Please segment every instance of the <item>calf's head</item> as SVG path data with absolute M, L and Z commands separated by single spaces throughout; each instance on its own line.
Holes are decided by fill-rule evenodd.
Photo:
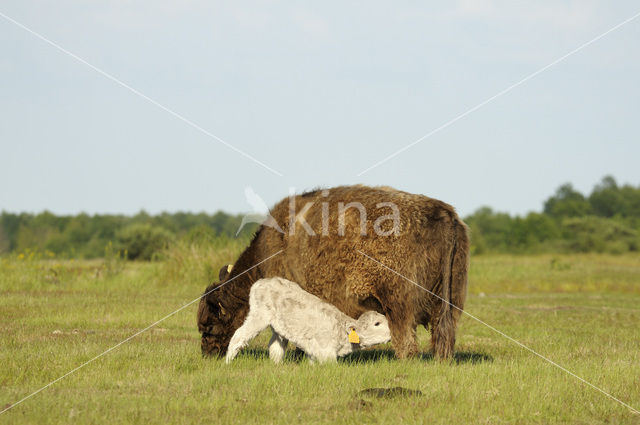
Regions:
M 355 326 L 355 330 L 359 337 L 361 347 L 368 347 L 373 345 L 385 343 L 391 341 L 391 335 L 387 318 L 383 315 L 374 311 L 367 311 L 358 318 Z

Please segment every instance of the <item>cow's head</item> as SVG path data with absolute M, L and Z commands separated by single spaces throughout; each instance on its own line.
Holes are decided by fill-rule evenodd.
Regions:
M 245 312 L 238 310 L 244 308 L 239 306 L 238 302 L 228 292 L 216 289 L 225 284 L 232 270 L 230 265 L 221 268 L 219 274 L 220 281 L 209 286 L 200 300 L 197 318 L 198 324 L 198 328 L 202 336 L 201 341 L 201 348 L 203 355 L 210 356 L 220 356 L 225 355 L 229 342 L 235 331 L 241 324 Z

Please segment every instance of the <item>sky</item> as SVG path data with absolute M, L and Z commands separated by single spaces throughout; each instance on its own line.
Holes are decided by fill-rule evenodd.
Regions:
M 272 206 L 290 191 L 349 184 L 385 185 L 441 199 L 467 215 L 484 205 L 516 215 L 538 210 L 559 185 L 569 182 L 585 194 L 608 173 L 622 183 L 640 184 L 640 47 L 640 16 L 488 102 L 484 102 L 640 12 L 640 5 L 633 1 L 518 1 L 467 0 L 438 3 L 320 2 L 309 4 L 264 1 L 254 2 L 170 1 L 2 0 L 0 8 L 0 210 L 15 212 L 94 213 L 123 213 L 176 211 L 240 213 L 251 209 L 244 196 L 247 186 Z M 389 159 L 385 158 L 455 119 L 454 122 Z M 75 56 L 68 55 L 10 20 L 15 21 Z

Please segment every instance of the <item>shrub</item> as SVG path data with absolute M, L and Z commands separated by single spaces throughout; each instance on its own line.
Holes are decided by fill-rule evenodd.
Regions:
M 169 244 L 173 239 L 173 235 L 165 229 L 160 227 L 154 227 L 149 224 L 133 224 L 126 227 L 119 232 L 117 236 L 119 249 L 126 252 L 129 259 L 136 260 L 150 260 L 167 248 Z
M 563 238 L 567 243 L 569 251 L 576 252 L 587 252 L 610 253 L 617 254 L 632 251 L 637 251 L 639 239 L 638 234 L 635 230 L 611 219 L 607 219 L 593 216 L 585 217 L 565 219 L 562 223 L 563 233 Z

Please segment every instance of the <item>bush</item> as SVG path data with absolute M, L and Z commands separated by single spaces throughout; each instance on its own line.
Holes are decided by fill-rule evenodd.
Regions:
M 607 219 L 593 216 L 567 219 L 562 222 L 563 234 L 563 238 L 567 244 L 568 250 L 572 252 L 593 252 L 618 254 L 631 251 L 637 251 L 639 247 L 639 240 L 638 233 L 633 229 L 611 219 Z
M 133 260 L 150 260 L 167 248 L 170 243 L 173 239 L 173 235 L 165 229 L 160 227 L 154 227 L 149 224 L 133 224 L 119 231 L 117 236 L 119 249 L 126 253 L 126 257 Z

